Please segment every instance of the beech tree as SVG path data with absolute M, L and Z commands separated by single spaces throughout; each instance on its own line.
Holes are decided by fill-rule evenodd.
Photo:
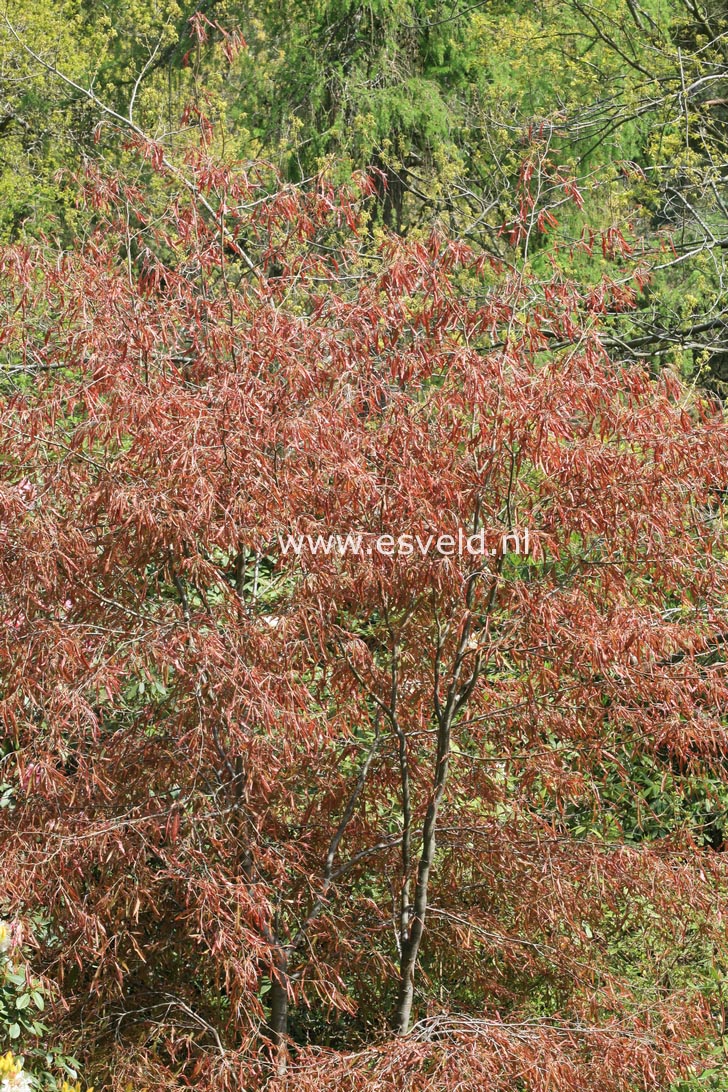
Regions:
M 579 194 L 536 135 L 525 152 L 515 215 L 502 227 L 513 259 L 499 261 L 436 232 L 409 242 L 371 228 L 368 211 L 380 181 L 362 175 L 350 189 L 280 187 L 263 167 L 241 171 L 194 157 L 173 169 L 154 144 L 138 141 L 138 177 L 89 169 L 81 184 L 96 226 L 71 252 L 46 243 L 3 250 L 0 700 L 8 806 L 0 809 L 2 886 L 14 914 L 35 925 L 39 970 L 62 991 L 76 1049 L 116 1087 L 427 1089 L 656 1089 L 717 1063 L 725 947 L 726 868 L 685 805 L 658 839 L 623 825 L 619 794 L 639 797 L 638 768 L 685 801 L 699 778 L 725 776 L 726 573 L 723 516 L 728 432 L 719 403 L 605 350 L 605 319 L 632 306 L 645 275 L 616 229 L 579 245 L 602 247 L 612 274 L 586 286 L 558 271 L 539 279 L 529 261 L 534 241 Z M 458 549 L 459 533 L 483 543 L 477 554 Z M 340 547 L 330 536 L 360 536 L 360 550 Z

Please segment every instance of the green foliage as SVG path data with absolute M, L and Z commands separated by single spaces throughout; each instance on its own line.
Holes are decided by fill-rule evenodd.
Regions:
M 4 1057 L 0 1058 L 0 1076 L 7 1079 L 13 1092 L 29 1092 L 31 1087 L 48 1092 L 80 1092 L 80 1084 L 71 1086 L 66 1078 L 76 1082 L 80 1063 L 61 1046 L 49 1044 L 49 1028 L 46 1022 L 46 1010 L 50 1000 L 46 984 L 34 975 L 30 968 L 30 949 L 20 943 L 18 931 L 4 921 L 0 921 L 0 1052 L 4 1052 Z

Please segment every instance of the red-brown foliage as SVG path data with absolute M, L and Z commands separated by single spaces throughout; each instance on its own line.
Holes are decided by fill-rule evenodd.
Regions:
M 45 971 L 60 984 L 87 1058 L 114 1056 L 114 1086 L 252 1088 L 267 1080 L 285 1089 L 664 1089 L 715 1036 L 712 1003 L 688 968 L 725 951 L 725 866 L 687 823 L 652 841 L 628 837 L 604 793 L 608 778 L 630 789 L 631 764 L 647 759 L 671 778 L 724 767 L 727 689 L 720 648 L 728 630 L 722 513 L 728 432 L 719 406 L 700 402 L 667 371 L 658 375 L 605 349 L 604 315 L 631 305 L 622 241 L 607 239 L 615 274 L 587 290 L 556 271 L 549 279 L 494 263 L 447 238 L 374 240 L 359 224 L 368 191 L 267 192 L 256 178 L 190 163 L 191 189 L 167 205 L 116 180 L 89 179 L 98 226 L 72 253 L 14 248 L 3 253 L 5 390 L 2 409 L 0 699 L 15 806 L 0 811 L 3 887 L 22 916 L 42 910 L 51 924 L 38 935 Z M 485 527 L 494 555 L 283 553 L 280 534 L 435 535 Z M 519 239 L 550 221 L 529 197 L 525 178 Z M 530 557 L 513 556 L 496 545 L 513 528 L 530 531 Z M 288 1031 L 297 1045 L 271 1079 L 269 1037 L 283 1046 Z

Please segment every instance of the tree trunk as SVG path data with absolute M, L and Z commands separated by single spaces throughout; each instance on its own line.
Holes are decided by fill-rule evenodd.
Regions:
M 454 719 L 471 694 L 479 675 L 479 660 L 475 665 L 471 675 L 463 688 L 459 690 L 463 664 L 471 630 L 471 623 L 469 613 L 463 624 L 444 709 L 440 703 L 437 691 L 439 648 L 435 666 L 435 714 L 438 725 L 436 757 L 432 795 L 426 812 L 422 830 L 422 845 L 416 880 L 412 912 L 407 914 L 409 927 L 407 939 L 401 938 L 400 977 L 394 1027 L 396 1035 L 405 1035 L 409 1032 L 414 994 L 415 974 L 427 914 L 429 878 L 436 850 L 436 835 L 439 813 L 447 782 L 450 756 L 451 730 Z M 471 576 L 466 596 L 466 609 L 471 610 L 475 577 Z
M 403 945 L 400 962 L 400 977 L 395 1022 L 396 1035 L 406 1035 L 409 1030 L 414 994 L 415 972 L 424 928 L 428 902 L 429 875 L 436 848 L 436 826 L 440 804 L 447 778 L 448 750 L 445 750 L 440 759 L 436 791 L 428 809 L 423 827 L 423 844 L 416 883 L 414 904 L 407 943 Z M 449 726 L 444 735 L 446 739 L 445 747 L 449 749 Z
M 269 1037 L 273 1046 L 277 1072 L 279 1076 L 286 1070 L 287 1056 L 288 1017 L 289 1005 L 287 986 L 287 958 L 285 954 L 279 956 L 276 968 L 272 976 L 270 996 L 270 1015 L 268 1029 Z
M 410 945 L 407 945 L 407 951 L 403 950 L 400 962 L 400 977 L 394 1030 L 397 1035 L 406 1035 L 409 1030 L 414 994 L 414 973 L 416 961 L 412 961 L 410 957 Z
M 288 995 L 286 986 L 274 978 L 271 989 L 271 1012 L 269 1026 L 271 1040 L 277 1047 L 284 1042 L 287 1035 L 288 1019 Z

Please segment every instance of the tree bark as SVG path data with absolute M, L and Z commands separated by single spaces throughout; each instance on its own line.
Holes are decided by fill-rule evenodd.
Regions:
M 407 917 L 408 931 L 402 938 L 400 956 L 400 976 L 394 1028 L 397 1035 L 405 1035 L 409 1032 L 414 995 L 415 974 L 428 906 L 428 890 L 430 873 L 436 849 L 436 832 L 440 808 L 447 784 L 453 722 L 472 694 L 480 672 L 480 658 L 477 654 L 469 679 L 461 686 L 461 679 L 472 627 L 471 610 L 477 572 L 470 575 L 467 588 L 465 604 L 467 612 L 464 618 L 444 707 L 439 699 L 440 661 L 442 642 L 438 641 L 434 670 L 434 710 L 438 731 L 432 794 L 427 809 L 422 829 L 422 845 L 417 873 L 412 911 Z M 490 611 L 495 597 L 496 581 L 494 577 L 486 610 Z M 473 525 L 477 528 L 479 508 Z
M 449 722 L 441 729 L 438 750 L 438 767 L 436 775 L 435 791 L 428 807 L 423 828 L 423 842 L 416 883 L 414 903 L 407 942 L 402 945 L 400 964 L 400 978 L 394 1031 L 399 1035 L 406 1035 L 409 1030 L 414 994 L 415 973 L 424 927 L 428 903 L 429 876 L 436 848 L 436 828 L 440 804 L 446 785 L 449 760 L 450 728 Z
M 285 1042 L 288 1026 L 288 993 L 285 983 L 274 977 L 271 988 L 271 1009 L 269 1027 L 271 1040 L 275 1046 L 279 1046 Z
M 272 976 L 270 996 L 270 1015 L 268 1029 L 269 1037 L 274 1049 L 274 1056 L 277 1075 L 282 1075 L 285 1071 L 287 1063 L 288 1016 L 289 1004 L 287 985 L 288 978 L 287 971 L 288 960 L 286 954 L 282 953 L 277 957 L 276 966 Z

